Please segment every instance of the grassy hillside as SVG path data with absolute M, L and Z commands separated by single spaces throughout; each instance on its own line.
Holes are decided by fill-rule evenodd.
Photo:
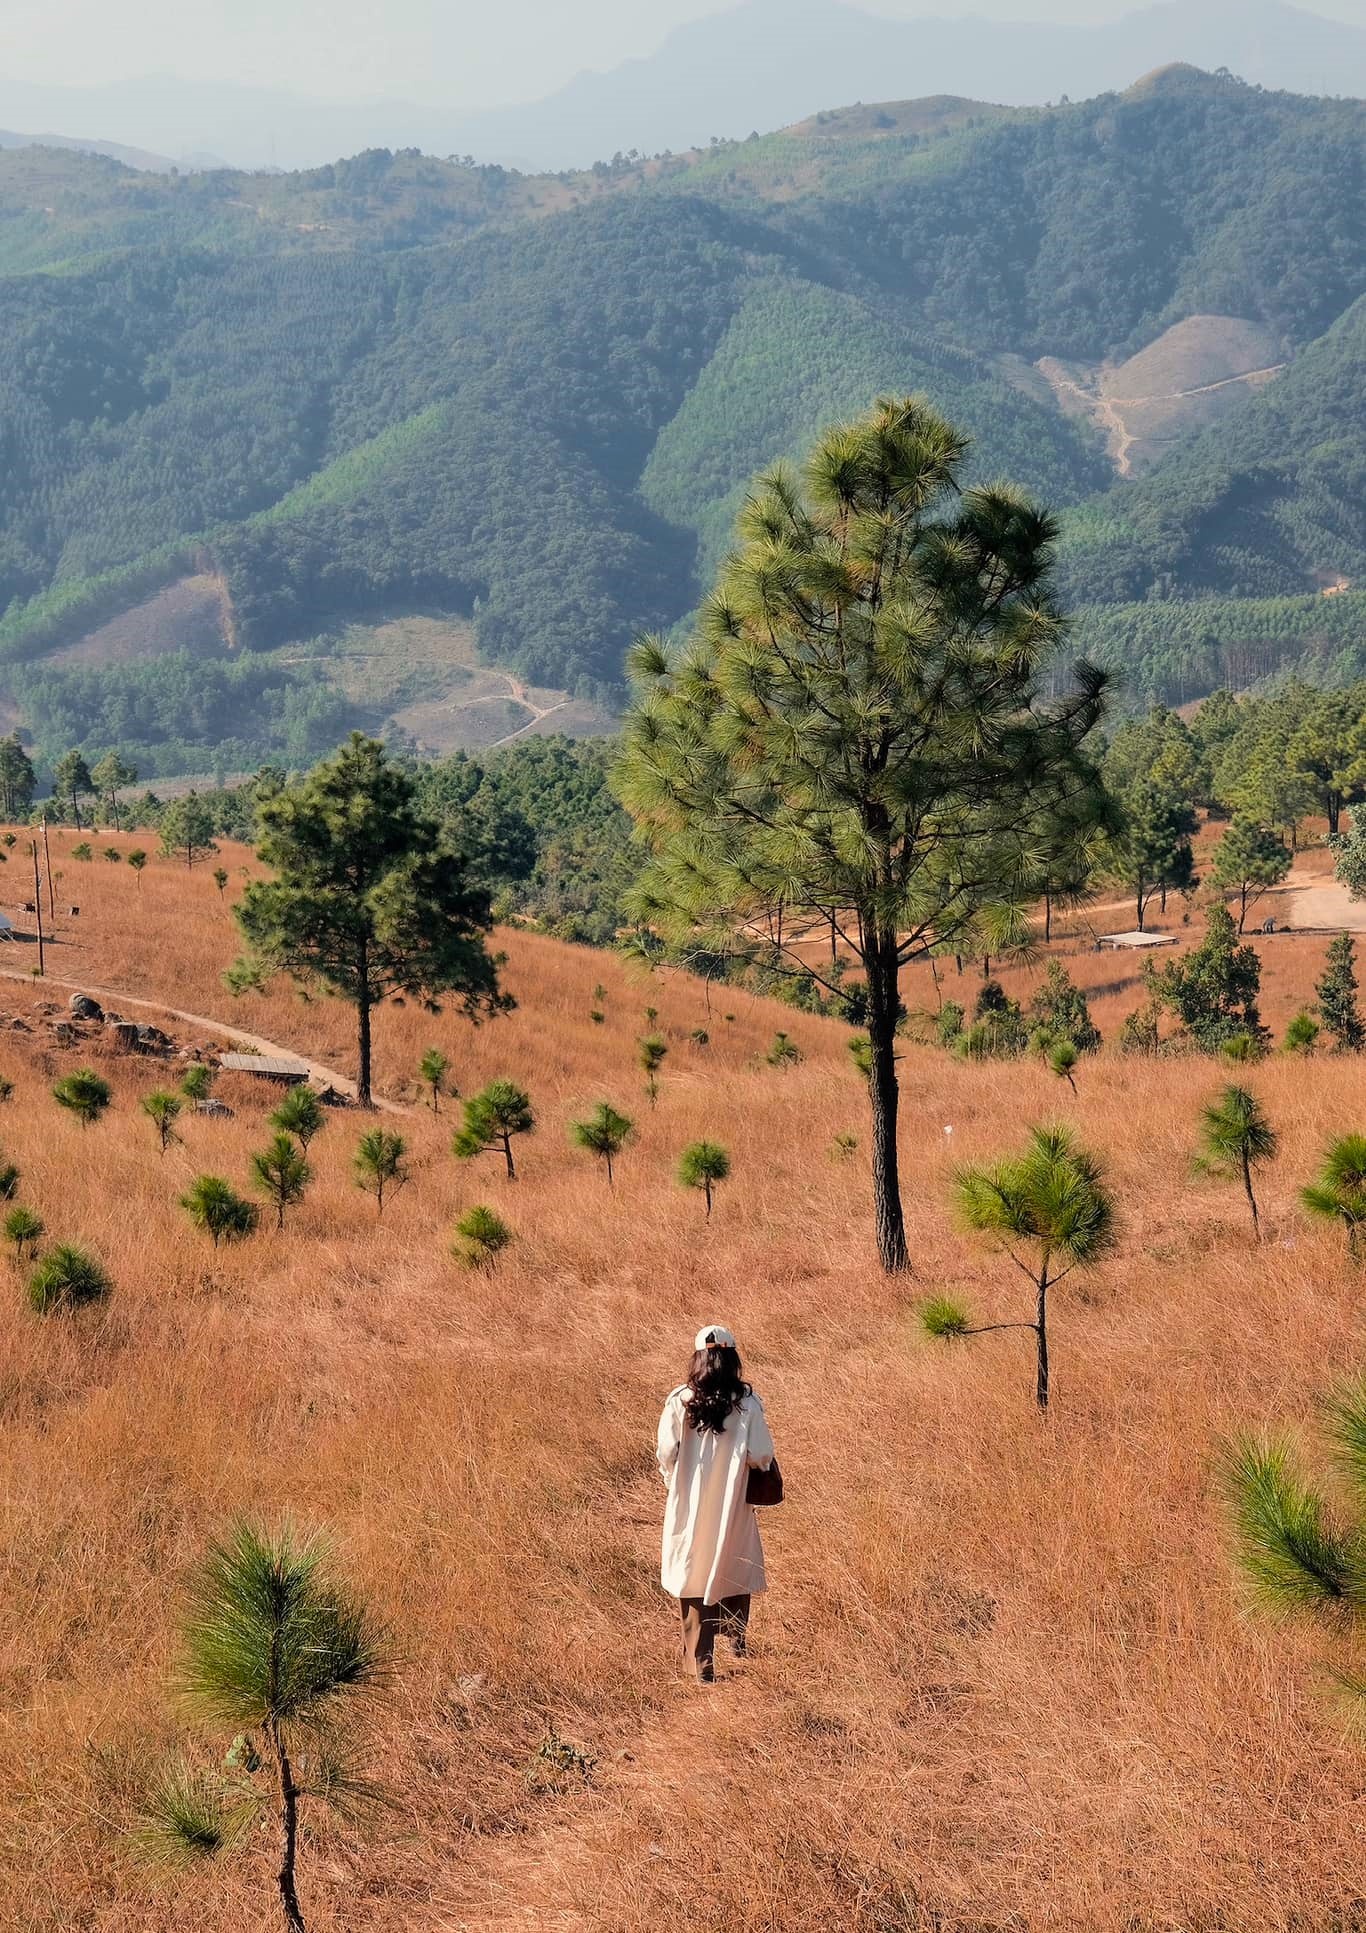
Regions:
M 833 1135 L 867 1130 L 843 1029 L 739 995 L 727 1020 L 681 975 L 639 983 L 610 959 L 513 932 L 505 936 L 517 1013 L 479 1029 L 408 1006 L 383 1010 L 376 1049 L 391 1099 L 436 1041 L 465 1091 L 505 1072 L 528 1083 L 540 1114 L 515 1186 L 450 1158 L 451 1109 L 404 1114 L 414 1176 L 378 1221 L 349 1174 L 358 1118 L 335 1113 L 311 1150 L 318 1179 L 285 1231 L 215 1252 L 190 1234 L 175 1198 L 201 1168 L 243 1179 L 269 1104 L 245 1081 L 223 1086 L 234 1120 L 190 1119 L 164 1159 L 136 1105 L 161 1069 L 98 1054 L 116 1092 L 111 1115 L 84 1131 L 51 1103 L 47 1087 L 73 1056 L 6 1029 L 4 1148 L 52 1235 L 88 1243 L 116 1282 L 106 1311 L 39 1320 L 11 1276 L 0 1304 L 4 1362 L 0 1627 L 0 1921 L 38 1933 L 79 1926 L 235 1933 L 269 1914 L 270 1849 L 259 1843 L 183 1874 L 146 1866 L 127 1835 L 148 1773 L 178 1746 L 216 1766 L 228 1738 L 188 1725 L 171 1692 L 185 1579 L 208 1539 L 237 1510 L 329 1528 L 340 1568 L 398 1634 L 402 1663 L 374 1714 L 370 1771 L 394 1803 L 368 1824 L 308 1836 L 299 1869 L 310 1925 L 327 1933 L 553 1925 L 602 1933 L 687 1933 L 702 1920 L 784 1933 L 1225 1927 L 1323 1933 L 1352 1923 L 1360 1756 L 1314 1668 L 1317 1644 L 1240 1618 L 1212 1469 L 1227 1433 L 1263 1422 L 1306 1426 L 1326 1377 L 1360 1365 L 1359 1285 L 1337 1240 L 1300 1220 L 1295 1194 L 1329 1134 L 1359 1122 L 1355 1062 L 1269 1060 L 1250 1075 L 1284 1141 L 1262 1200 L 1271 1239 L 1253 1252 L 1236 1186 L 1183 1186 L 1197 1106 L 1225 1075 L 1205 1062 L 1088 1061 L 1073 1099 L 1035 1062 L 971 1064 L 907 1043 L 903 1143 L 915 1277 L 888 1284 L 870 1264 L 864 1158 L 832 1159 Z M 673 1607 L 659 1595 L 654 1421 L 700 1322 L 732 1323 L 777 1435 L 790 1499 L 765 1525 L 772 1589 L 756 1609 L 752 1658 L 705 1695 L 679 1675 Z M 1096 1276 L 1058 1291 L 1052 1419 L 1040 1425 L 1018 1336 L 937 1349 L 917 1338 L 913 1304 L 930 1289 L 965 1293 L 989 1320 L 1020 1314 L 1016 1271 L 954 1232 L 946 1200 L 953 1162 L 990 1158 L 1062 1110 L 1103 1159 L 1122 1208 L 1121 1248 Z M 137 892 L 128 867 L 81 867 L 81 919 L 61 923 L 49 971 L 162 999 L 344 1063 L 351 1037 L 343 1009 L 281 992 L 230 1003 L 217 980 L 233 934 L 211 877 L 156 861 Z M 605 1095 L 637 1117 L 615 1190 L 567 1145 L 565 1120 Z M 472 1277 L 446 1258 L 454 1216 L 481 1200 L 497 1205 L 519 1238 L 493 1273 Z M 671 1177 L 680 1146 L 703 1134 L 729 1145 L 736 1165 L 711 1222 Z M 1138 994 L 1130 964 L 1067 944 L 1108 1035 Z M 1278 1024 L 1318 970 L 1322 941 L 1261 940 Z M 652 1111 L 634 1058 L 648 1000 L 672 1048 Z M 29 946 L 18 944 L 0 1010 L 35 1018 Z M 806 1057 L 783 1072 L 762 1059 L 780 1024 Z M 584 1756 L 537 1757 L 552 1731 Z M 226 851 L 233 895 L 248 856 Z
M 140 177 L 103 158 L 33 149 L 0 152 L 0 517 L 0 660 L 18 664 L 71 641 L 187 572 L 214 572 L 227 586 L 232 645 L 267 652 L 412 610 L 473 622 L 480 654 L 534 684 L 611 704 L 630 637 L 678 621 L 706 586 L 743 484 L 762 462 L 800 454 L 825 419 L 863 407 L 880 388 L 922 389 L 975 435 L 977 474 L 1017 476 L 1067 514 L 1066 592 L 1076 606 L 1292 595 L 1360 572 L 1361 306 L 1366 290 L 1359 102 L 1297 99 L 1186 70 L 1100 101 L 1006 114 L 945 101 L 843 110 L 757 140 L 552 180 L 380 152 L 296 176 Z M 1289 366 L 1206 430 L 1187 426 L 1148 476 L 1112 484 L 1097 431 L 1068 414 L 1033 363 L 1148 368 L 1193 316 L 1222 318 L 1224 335 Z M 93 750 L 105 708 L 68 725 Z

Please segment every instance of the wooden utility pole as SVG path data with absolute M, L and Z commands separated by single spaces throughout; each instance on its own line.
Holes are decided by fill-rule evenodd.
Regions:
M 45 977 L 45 947 L 42 914 L 37 842 L 35 837 L 31 842 L 31 848 L 35 889 L 35 906 L 39 962 L 39 977 Z
M 43 844 L 49 900 L 49 913 L 51 922 L 55 927 L 55 897 L 53 888 L 48 831 L 48 820 L 45 812 L 42 821 Z

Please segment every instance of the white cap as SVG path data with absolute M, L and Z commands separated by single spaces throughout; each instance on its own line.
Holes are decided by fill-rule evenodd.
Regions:
M 732 1348 L 736 1347 L 735 1337 L 730 1330 L 720 1325 L 709 1325 L 700 1330 L 696 1336 L 694 1346 L 695 1350 L 700 1351 L 712 1345 Z

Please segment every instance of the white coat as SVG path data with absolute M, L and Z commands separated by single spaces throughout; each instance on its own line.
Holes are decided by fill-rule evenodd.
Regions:
M 719 1432 L 695 1430 L 687 1420 L 685 1407 L 690 1392 L 685 1384 L 671 1392 L 665 1403 L 658 1430 L 657 1453 L 660 1472 L 668 1487 L 663 1533 L 661 1579 L 664 1589 L 675 1597 L 699 1599 L 708 1604 L 767 1588 L 756 1510 L 746 1500 L 748 1473 L 751 1467 L 767 1469 L 775 1453 L 761 1401 L 754 1393 L 744 1397 Z

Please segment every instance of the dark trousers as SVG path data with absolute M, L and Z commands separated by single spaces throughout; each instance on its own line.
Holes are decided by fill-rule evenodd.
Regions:
M 699 1680 L 706 1682 L 714 1678 L 714 1648 L 718 1631 L 728 1638 L 737 1656 L 744 1656 L 751 1599 L 749 1592 L 708 1604 L 697 1598 L 680 1599 L 685 1656 Z

